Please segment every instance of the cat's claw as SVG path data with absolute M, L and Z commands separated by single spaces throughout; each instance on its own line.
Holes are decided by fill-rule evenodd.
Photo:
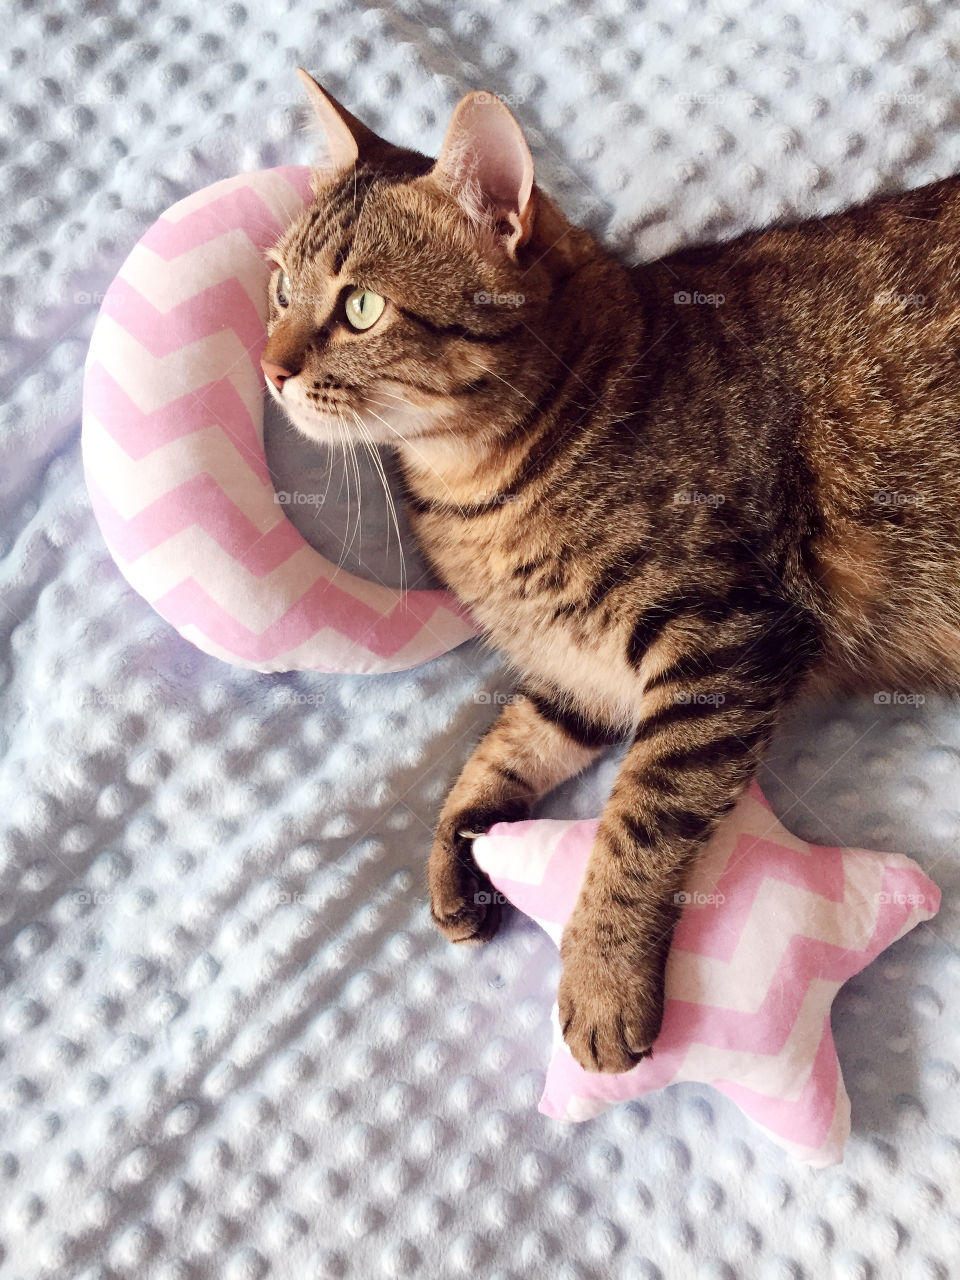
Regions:
M 499 928 L 502 912 L 499 896 L 488 879 L 473 861 L 471 849 L 473 834 L 457 830 L 455 838 L 448 840 L 437 837 L 431 856 L 429 874 L 430 881 L 431 917 L 439 930 L 453 943 L 478 944 L 491 940 Z
M 588 1072 L 617 1073 L 627 1072 L 652 1053 L 663 1018 L 663 976 L 657 960 L 647 963 L 636 956 L 616 956 L 611 960 L 601 959 L 590 945 L 566 935 L 563 946 L 563 968 L 558 994 L 559 1019 L 566 1045 L 577 1062 Z

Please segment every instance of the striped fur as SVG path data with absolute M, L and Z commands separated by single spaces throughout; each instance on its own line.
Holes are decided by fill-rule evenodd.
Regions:
M 956 689 L 960 680 L 960 181 L 951 179 L 855 210 L 628 268 L 567 219 L 538 188 L 529 235 L 508 252 L 494 206 L 487 224 L 459 201 L 447 175 L 411 153 L 397 151 L 388 172 L 360 154 L 353 170 L 318 179 L 318 202 L 289 229 L 276 251 L 299 296 L 283 316 L 272 308 L 269 357 L 301 371 L 281 397 L 297 426 L 322 439 L 337 425 L 398 445 L 414 529 L 431 563 L 513 664 L 520 692 L 475 750 L 442 810 L 429 870 L 433 919 L 452 941 L 485 940 L 499 919 L 470 853 L 470 832 L 527 812 L 534 801 L 619 739 L 630 743 L 602 820 L 580 899 L 564 935 L 560 1005 L 567 1044 L 588 1070 L 623 1070 L 648 1053 L 661 1021 L 663 968 L 686 870 L 747 785 L 785 705 L 816 682 L 881 690 Z M 347 284 L 375 288 L 389 300 L 383 318 L 368 333 L 349 333 L 338 316 L 338 298 Z

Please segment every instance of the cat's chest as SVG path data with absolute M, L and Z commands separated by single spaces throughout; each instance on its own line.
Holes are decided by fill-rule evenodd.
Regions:
M 498 538 L 472 529 L 469 536 L 423 539 L 448 585 L 469 608 L 491 643 L 509 656 L 513 664 L 525 674 L 538 677 L 608 708 L 610 716 L 635 698 L 636 673 L 628 661 L 629 611 L 615 606 L 590 608 L 590 592 L 593 579 L 587 558 L 562 542 L 546 547 L 524 538 L 522 525 L 516 525 Z

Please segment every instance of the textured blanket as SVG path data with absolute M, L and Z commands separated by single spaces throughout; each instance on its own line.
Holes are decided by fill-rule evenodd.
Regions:
M 803 709 L 783 728 L 761 782 L 782 822 L 807 840 L 907 851 L 943 889 L 943 909 L 840 991 L 832 1024 L 853 1108 L 845 1165 L 811 1172 L 748 1128 L 733 1104 L 702 1087 L 683 1083 L 570 1128 L 537 1114 L 559 965 L 551 942 L 516 916 L 482 952 L 451 949 L 429 926 L 423 867 L 442 794 L 509 689 L 500 660 L 474 643 L 411 673 L 384 677 L 266 676 L 231 668 L 194 650 L 129 589 L 105 551 L 83 487 L 78 444 L 81 366 L 100 297 L 135 240 L 173 200 L 233 172 L 311 160 L 294 66 L 302 63 L 367 122 L 394 140 L 435 151 L 454 101 L 470 87 L 501 93 L 526 128 L 542 183 L 609 244 L 638 259 L 789 216 L 811 216 L 960 170 L 960 12 L 933 0 L 706 2 L 363 3 L 185 5 L 182 0 L 107 0 L 85 6 L 17 0 L 5 18 L 0 143 L 3 248 L 0 443 L 0 1268 L 4 1280 L 179 1280 L 370 1276 L 595 1278 L 946 1277 L 957 1274 L 960 1165 L 957 1010 L 960 832 L 960 708 L 904 689 Z M 351 465 L 301 444 L 274 419 L 267 452 L 278 488 L 314 495 L 289 512 L 312 543 L 356 572 L 397 584 L 400 566 L 373 464 Z M 549 817 L 596 816 L 617 764 L 610 757 L 542 806 Z M 408 544 L 409 581 L 429 585 Z

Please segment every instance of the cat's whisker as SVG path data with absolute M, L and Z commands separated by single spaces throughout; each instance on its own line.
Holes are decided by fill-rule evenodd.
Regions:
M 400 561 L 400 592 L 406 592 L 406 572 L 405 557 L 399 527 L 399 523 L 393 496 L 390 489 L 383 461 L 360 415 L 355 410 L 351 410 L 362 442 L 371 456 L 381 481 L 387 503 L 388 512 L 391 518 L 396 535 Z
M 318 506 L 325 506 L 326 502 L 332 480 L 332 458 L 331 464 L 327 469 L 327 483 L 322 497 Z M 328 454 L 333 454 L 332 446 L 326 445 Z M 315 512 L 315 517 L 318 516 L 318 512 Z
M 512 391 L 532 406 L 535 407 L 535 402 L 532 400 L 507 379 L 503 377 L 492 369 L 481 364 L 476 367 L 482 372 L 490 375 L 496 378 L 503 383 Z
M 392 521 L 396 537 L 400 564 L 400 590 L 405 592 L 407 580 L 405 555 L 399 527 L 399 521 L 394 500 L 389 485 L 384 464 L 375 444 L 371 439 L 365 438 L 365 443 L 374 462 L 381 480 L 387 502 L 388 511 Z M 366 427 L 361 427 L 364 432 L 366 438 Z
M 346 435 L 339 413 L 336 417 L 337 430 L 341 448 L 340 454 L 343 465 L 343 473 L 346 486 L 347 508 L 347 515 L 340 555 L 341 563 L 347 554 L 347 538 L 349 534 L 350 522 L 350 482 L 346 451 Z
M 407 394 L 393 392 L 382 386 L 378 386 L 378 391 L 382 394 L 388 395 L 405 403 L 410 403 L 408 396 L 412 384 L 406 380 L 398 378 L 394 378 L 380 374 L 379 383 L 387 381 L 407 388 Z M 421 393 L 436 396 L 443 396 L 447 393 L 441 390 L 418 385 L 413 389 Z
M 416 409 L 420 406 L 412 405 L 408 396 L 392 392 L 382 387 L 378 387 L 378 394 L 386 396 L 408 408 Z M 372 403 L 378 403 L 375 399 L 374 401 L 368 391 L 365 398 Z M 393 407 L 391 406 L 381 406 L 384 407 Z
M 455 422 L 447 418 L 435 418 L 431 429 L 427 434 L 437 436 L 439 427 L 443 427 L 451 436 L 455 429 Z M 369 405 L 376 405 L 385 410 L 390 410 L 396 406 L 387 404 L 366 393 L 364 402 Z M 422 406 L 412 405 L 409 400 L 401 396 L 395 396 L 389 392 L 382 392 L 382 394 L 390 395 L 406 408 L 419 412 Z M 413 439 L 424 438 L 421 436 L 413 435 Z M 410 439 L 406 436 L 401 436 L 406 442 Z
M 353 550 L 354 543 L 358 541 L 362 547 L 361 477 L 355 444 L 339 406 L 335 410 L 345 448 L 345 455 L 349 456 L 357 486 L 355 523 L 353 536 L 347 549 L 347 553 Z M 346 533 L 349 534 L 349 506 Z
M 369 412 L 400 440 L 403 445 L 418 457 L 444 488 L 449 496 L 454 507 L 463 515 L 463 509 L 447 483 L 442 476 L 426 459 L 422 453 L 413 446 L 412 442 L 380 415 L 370 408 Z
M 361 550 L 363 545 L 362 534 L 362 475 L 355 440 L 350 435 L 350 450 L 357 486 L 357 520 L 356 539 Z

